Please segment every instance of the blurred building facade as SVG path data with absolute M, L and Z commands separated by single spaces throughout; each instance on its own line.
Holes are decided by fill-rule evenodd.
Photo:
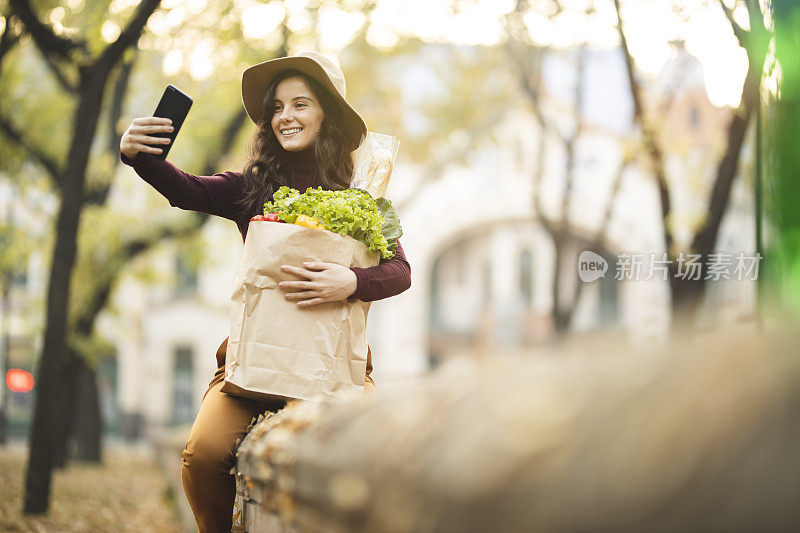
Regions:
M 532 351 L 558 335 L 553 317 L 554 242 L 533 211 L 536 194 L 546 218 L 559 219 L 566 153 L 552 132 L 541 132 L 527 113 L 505 116 L 497 124 L 499 142 L 478 147 L 464 165 L 451 165 L 433 179 L 421 176 L 419 170 L 398 160 L 388 195 L 399 208 L 404 234 L 401 240 L 412 267 L 412 288 L 399 296 L 372 303 L 367 336 L 373 351 L 374 377 L 378 386 L 418 375 L 454 357 L 496 353 L 523 348 Z M 100 377 L 106 423 L 118 428 L 124 436 L 137 437 L 156 429 L 191 422 L 216 366 L 214 354 L 229 331 L 229 299 L 242 244 L 237 229 L 227 220 L 211 220 L 202 230 L 207 259 L 199 268 L 185 259 L 179 246 L 165 245 L 147 257 L 158 277 L 144 281 L 128 275 L 116 290 L 111 312 L 102 316 L 98 329 L 115 347 L 115 353 L 101 362 Z M 635 341 L 663 338 L 670 324 L 668 284 L 660 279 L 615 281 L 615 261 L 618 253 L 662 253 L 663 247 L 657 192 L 642 160 L 625 166 L 601 253 L 610 265 L 605 277 L 582 286 L 569 332 L 607 329 L 628 333 Z M 583 124 L 576 148 L 575 171 L 565 253 L 574 260 L 562 261 L 563 298 L 569 298 L 577 285 L 577 258 L 604 219 L 611 186 L 636 133 L 622 55 L 618 50 L 584 50 Z M 712 107 L 705 95 L 700 63 L 681 49 L 656 81 L 658 105 L 665 106 L 664 142 L 669 144 L 668 173 L 674 181 L 676 214 L 683 221 L 702 211 L 728 111 Z M 753 251 L 753 211 L 745 180 L 737 180 L 720 237 L 720 250 Z M 575 49 L 549 56 L 544 66 L 548 106 L 569 113 L 563 97 L 575 80 Z M 753 283 L 722 282 L 709 289 L 709 302 L 722 305 L 731 318 L 746 315 L 753 307 Z M 36 329 L 14 325 L 15 316 L 26 311 L 15 302 L 8 317 L 16 366 L 36 353 Z M 125 166 L 115 194 L 126 197 L 155 193 Z M 40 291 L 44 270 L 39 263 L 34 270 L 22 292 Z M 539 164 L 543 166 L 541 187 L 535 190 L 533 177 Z M 540 152 L 539 136 L 546 135 L 545 152 Z M 430 45 L 432 53 L 442 53 L 443 45 Z

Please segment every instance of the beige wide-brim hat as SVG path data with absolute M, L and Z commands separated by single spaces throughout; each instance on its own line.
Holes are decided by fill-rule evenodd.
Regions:
M 348 138 L 350 150 L 356 150 L 368 130 L 365 121 L 345 99 L 346 87 L 343 72 L 332 60 L 314 51 L 302 51 L 294 55 L 270 60 L 248 67 L 242 74 L 242 99 L 247 114 L 257 125 L 263 116 L 263 101 L 267 87 L 277 74 L 286 70 L 296 70 L 313 78 L 326 88 L 340 106 L 344 121 L 344 129 Z

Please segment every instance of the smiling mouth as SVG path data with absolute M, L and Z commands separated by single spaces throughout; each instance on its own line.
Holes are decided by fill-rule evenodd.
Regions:
M 281 132 L 282 136 L 287 137 L 291 137 L 299 133 L 304 129 L 302 128 L 290 128 L 288 129 L 281 130 Z

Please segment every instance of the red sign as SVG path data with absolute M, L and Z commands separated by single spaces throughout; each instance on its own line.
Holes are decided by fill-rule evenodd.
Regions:
M 6 375 L 6 382 L 8 389 L 13 392 L 26 393 L 32 390 L 35 382 L 34 377 L 31 373 L 21 369 L 9 369 Z

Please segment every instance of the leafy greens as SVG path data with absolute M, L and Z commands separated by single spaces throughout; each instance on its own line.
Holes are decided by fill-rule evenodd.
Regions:
M 351 237 L 363 243 L 371 253 L 380 253 L 382 258 L 389 259 L 394 256 L 397 245 L 397 240 L 402 234 L 399 218 L 389 200 L 385 198 L 373 199 L 367 192 L 357 189 L 348 189 L 337 191 L 324 190 L 320 187 L 307 189 L 305 194 L 283 185 L 275 193 L 272 201 L 264 204 L 264 213 L 278 213 L 278 218 L 292 224 L 299 214 L 313 217 L 325 225 L 328 230 Z

